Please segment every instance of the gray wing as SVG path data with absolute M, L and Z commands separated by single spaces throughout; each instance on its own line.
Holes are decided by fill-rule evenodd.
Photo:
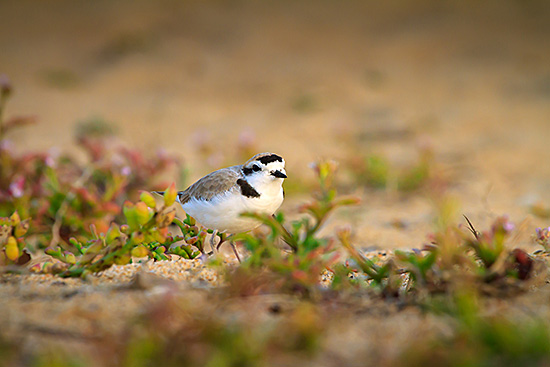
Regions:
M 192 198 L 200 199 L 208 201 L 218 194 L 236 187 L 238 178 L 243 178 L 241 168 L 243 167 L 239 165 L 240 166 L 235 166 L 221 169 L 213 172 L 200 179 L 184 191 L 178 192 L 178 198 L 181 204 L 184 204 Z

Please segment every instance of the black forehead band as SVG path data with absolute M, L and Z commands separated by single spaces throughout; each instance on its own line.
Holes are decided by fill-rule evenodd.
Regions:
M 283 158 L 275 154 L 271 154 L 273 155 L 264 156 L 256 159 L 256 160 L 261 162 L 262 164 L 266 165 L 272 162 L 279 161 L 279 162 L 283 162 Z

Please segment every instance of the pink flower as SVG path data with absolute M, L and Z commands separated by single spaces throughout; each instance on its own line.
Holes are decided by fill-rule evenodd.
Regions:
M 47 167 L 53 168 L 55 165 L 55 161 L 51 156 L 47 156 L 45 159 L 45 163 Z
M 13 197 L 18 198 L 22 197 L 24 193 L 24 185 L 25 181 L 24 177 L 18 177 L 10 184 L 9 189 L 10 193 Z
M 51 168 L 55 167 L 56 163 L 57 160 L 60 155 L 60 151 L 58 147 L 54 147 L 50 148 L 47 155 L 45 159 L 45 165 Z
M 13 150 L 14 148 L 14 144 L 9 140 L 5 139 L 1 141 L 0 142 L 0 150 L 4 150 L 9 152 Z
M 128 176 L 130 175 L 132 171 L 130 167 L 128 165 L 124 165 L 126 166 L 123 166 L 121 170 L 121 174 L 124 176 Z
M 507 221 L 503 224 L 503 226 L 504 230 L 508 233 L 512 232 L 515 228 L 515 224 L 511 222 Z

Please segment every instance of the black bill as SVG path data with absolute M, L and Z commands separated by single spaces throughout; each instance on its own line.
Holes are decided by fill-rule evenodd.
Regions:
M 272 175 L 279 178 L 287 178 L 287 175 L 284 173 L 278 170 L 271 172 L 271 176 Z

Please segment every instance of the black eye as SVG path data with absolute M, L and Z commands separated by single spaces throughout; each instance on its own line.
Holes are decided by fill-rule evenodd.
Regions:
M 259 171 L 261 170 L 260 166 L 257 165 L 253 165 L 252 167 L 254 171 Z

